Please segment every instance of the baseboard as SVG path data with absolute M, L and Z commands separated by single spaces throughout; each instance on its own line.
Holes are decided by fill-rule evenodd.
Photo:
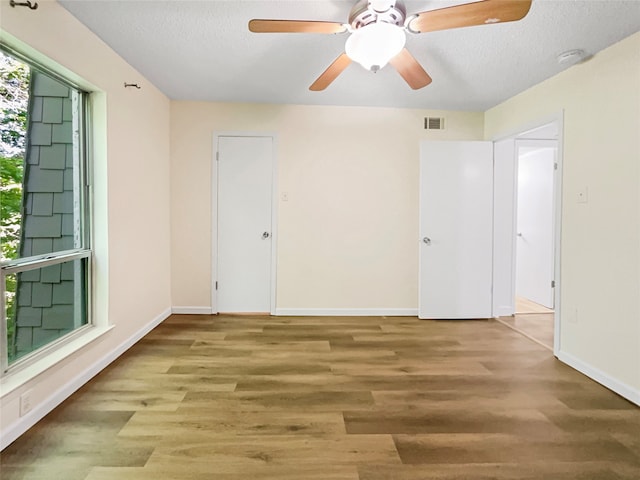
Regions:
M 80 388 L 142 338 L 163 321 L 171 315 L 171 309 L 166 309 L 141 329 L 113 350 L 57 390 L 46 400 L 35 407 L 31 412 L 19 419 L 2 431 L 2 435 L 0 439 L 0 450 L 4 449 Z
M 171 308 L 171 313 L 176 314 L 201 315 L 211 315 L 212 311 L 211 307 L 182 306 L 175 306 Z
M 558 355 L 558 359 L 604 386 L 635 404 L 640 406 L 640 390 L 634 388 L 609 376 L 609 375 L 594 367 L 584 362 L 572 355 L 561 351 Z
M 280 316 L 418 316 L 418 309 L 401 308 L 389 309 L 315 309 L 311 308 L 293 309 L 281 308 L 283 309 L 276 309 L 275 315 Z

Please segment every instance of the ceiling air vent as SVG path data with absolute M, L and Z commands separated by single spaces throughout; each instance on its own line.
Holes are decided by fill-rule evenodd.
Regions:
M 444 128 L 444 120 L 446 119 L 439 117 L 425 117 L 424 122 L 424 128 L 428 130 L 443 130 Z

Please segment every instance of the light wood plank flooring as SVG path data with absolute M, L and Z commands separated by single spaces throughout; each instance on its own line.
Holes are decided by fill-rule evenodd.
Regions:
M 553 350 L 554 340 L 554 313 L 553 309 L 548 308 L 523 297 L 517 296 L 515 300 L 515 315 L 508 317 L 500 317 L 499 321 L 512 328 L 520 332 L 550 349 Z
M 532 301 L 526 298 L 518 296 L 515 300 L 515 314 L 538 314 L 553 313 L 553 309 L 548 308 L 542 305 Z
M 420 321 L 414 318 L 319 318 L 173 315 L 1 454 L 2 480 L 35 479 L 90 480 L 246 480 L 419 480 L 558 479 L 637 480 L 640 476 L 640 409 L 554 359 L 549 351 L 496 321 Z
M 518 314 L 508 317 L 499 317 L 499 321 L 538 342 L 552 351 L 554 342 L 554 313 L 546 313 L 544 314 Z

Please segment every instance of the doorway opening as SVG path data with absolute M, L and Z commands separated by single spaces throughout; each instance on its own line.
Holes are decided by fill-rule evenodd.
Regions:
M 498 318 L 503 323 L 549 349 L 555 352 L 559 344 L 558 300 L 559 296 L 559 261 L 560 205 L 560 156 L 559 149 L 561 120 L 557 119 L 510 137 L 514 140 L 514 186 L 512 278 L 513 315 Z

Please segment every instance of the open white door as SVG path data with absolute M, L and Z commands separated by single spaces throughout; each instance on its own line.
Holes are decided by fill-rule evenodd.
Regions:
M 492 316 L 492 260 L 493 142 L 441 142 L 423 141 L 420 150 L 420 222 L 419 317 L 434 319 L 488 318 Z
M 218 141 L 217 184 L 217 282 L 217 311 L 225 313 L 267 313 L 271 311 L 272 295 L 272 200 L 273 178 L 273 138 L 268 137 L 219 136 Z
M 554 277 L 554 166 L 556 162 L 557 146 L 555 141 L 540 141 L 524 140 L 518 142 L 517 230 L 516 295 L 520 296 L 551 309 L 554 309 L 554 296 L 552 284 Z

